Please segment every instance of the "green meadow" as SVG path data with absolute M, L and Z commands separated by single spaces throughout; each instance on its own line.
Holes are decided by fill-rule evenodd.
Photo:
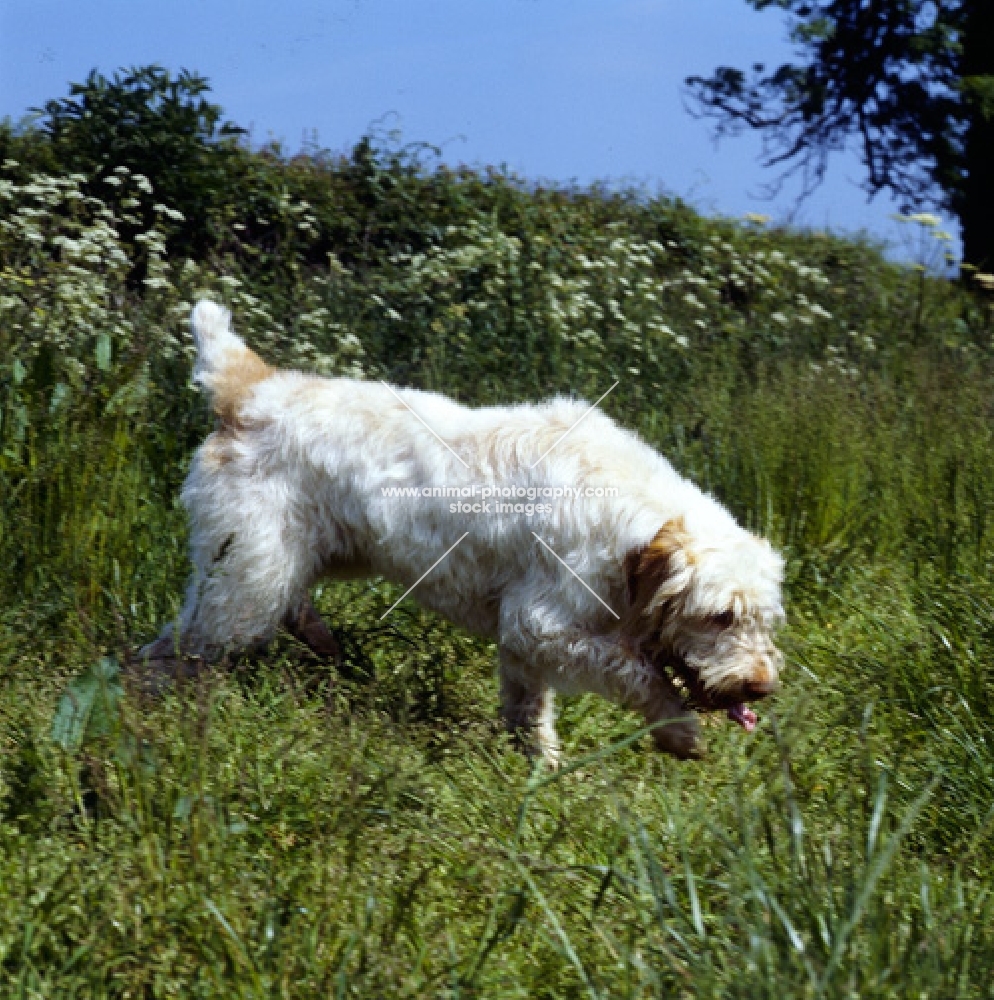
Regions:
M 994 979 L 994 459 L 992 381 L 994 303 L 978 281 L 937 278 L 946 240 L 927 215 L 904 221 L 919 266 L 891 264 L 870 242 L 705 216 L 653 192 L 540 186 L 495 170 L 449 170 L 423 148 L 365 139 L 348 155 L 249 148 L 218 137 L 145 166 L 83 156 L 84 135 L 6 123 L 0 137 L 0 996 L 23 998 L 561 998 L 989 997 Z M 636 717 L 589 696 L 561 704 L 565 767 L 554 775 L 518 754 L 498 724 L 494 647 L 407 602 L 380 618 L 403 591 L 381 580 L 323 585 L 313 596 L 346 650 L 340 670 L 282 637 L 263 655 L 223 664 L 153 700 L 130 688 L 120 667 L 177 612 L 188 567 L 179 485 L 211 418 L 190 380 L 189 309 L 202 294 L 227 303 L 244 338 L 269 360 L 286 366 L 440 390 L 470 404 L 520 402 L 566 393 L 593 401 L 617 382 L 602 406 L 781 549 L 787 561 L 784 684 L 752 735 L 715 718 L 705 760 L 685 764 L 653 753 Z

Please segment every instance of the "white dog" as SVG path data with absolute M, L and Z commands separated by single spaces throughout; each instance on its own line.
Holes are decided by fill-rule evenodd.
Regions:
M 269 368 L 232 330 L 227 310 L 203 300 L 193 310 L 192 329 L 197 351 L 194 376 L 209 392 L 219 424 L 195 455 L 182 495 L 191 519 L 193 575 L 178 625 L 142 652 L 148 658 L 165 658 L 173 651 L 202 657 L 266 642 L 283 623 L 320 649 L 330 636 L 308 604 L 308 588 L 321 577 L 381 576 L 412 589 L 417 600 L 459 625 L 498 642 L 503 715 L 509 727 L 554 764 L 559 752 L 554 723 L 553 692 L 593 691 L 644 714 L 658 746 L 682 758 L 699 754 L 698 722 L 689 708 L 721 709 L 749 730 L 757 720 L 746 704 L 776 690 L 781 657 L 770 637 L 783 615 L 780 596 L 782 561 L 767 542 L 743 530 L 722 506 L 678 475 L 662 456 L 597 410 L 563 398 L 539 405 L 471 409 L 436 394 L 347 379 L 328 379 Z

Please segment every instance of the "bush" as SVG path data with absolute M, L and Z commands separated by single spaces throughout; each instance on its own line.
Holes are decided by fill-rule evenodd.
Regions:
M 203 254 L 213 243 L 212 231 L 220 208 L 226 199 L 225 184 L 239 151 L 234 139 L 245 131 L 222 118 L 222 109 L 204 98 L 210 84 L 197 74 L 182 71 L 174 78 L 164 68 L 152 65 L 117 73 L 110 80 L 94 69 L 82 84 L 72 84 L 69 97 L 48 101 L 41 110 L 41 131 L 48 137 L 55 157 L 66 170 L 83 174 L 92 190 L 107 194 L 99 185 L 113 178 L 115 170 L 122 167 L 148 178 L 163 202 L 182 214 L 182 225 L 174 230 L 173 251 L 180 253 Z M 129 208 L 124 197 L 110 200 L 119 208 Z M 141 221 L 147 226 L 152 220 L 147 216 Z

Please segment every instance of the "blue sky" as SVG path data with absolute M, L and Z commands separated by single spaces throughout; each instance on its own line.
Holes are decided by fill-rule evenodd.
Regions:
M 837 157 L 822 188 L 798 206 L 796 184 L 770 200 L 763 193 L 776 174 L 758 166 L 759 141 L 751 135 L 713 143 L 710 123 L 692 118 L 684 106 L 683 80 L 691 74 L 707 75 L 718 64 L 776 63 L 790 56 L 780 11 L 756 12 L 742 0 L 236 0 L 0 0 L 0 116 L 21 117 L 30 107 L 66 93 L 69 80 L 81 80 L 94 66 L 108 74 L 118 67 L 152 63 L 198 71 L 211 80 L 214 100 L 257 141 L 278 137 L 292 150 L 309 137 L 335 151 L 346 151 L 370 128 L 399 129 L 405 141 L 424 141 L 440 146 L 447 161 L 505 165 L 530 179 L 629 182 L 685 198 L 705 212 L 738 215 L 754 211 L 784 222 L 851 232 L 863 230 L 888 241 L 897 256 L 915 255 L 906 245 L 908 227 L 893 223 L 894 206 L 881 196 L 870 204 L 858 186 L 863 171 L 855 154 Z

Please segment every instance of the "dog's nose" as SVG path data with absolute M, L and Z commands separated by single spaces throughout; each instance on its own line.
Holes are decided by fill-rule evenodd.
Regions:
M 746 682 L 744 686 L 744 691 L 746 700 L 756 700 L 767 697 L 777 691 L 780 685 L 778 680 L 774 679 L 768 679 L 764 680 L 751 680 Z

